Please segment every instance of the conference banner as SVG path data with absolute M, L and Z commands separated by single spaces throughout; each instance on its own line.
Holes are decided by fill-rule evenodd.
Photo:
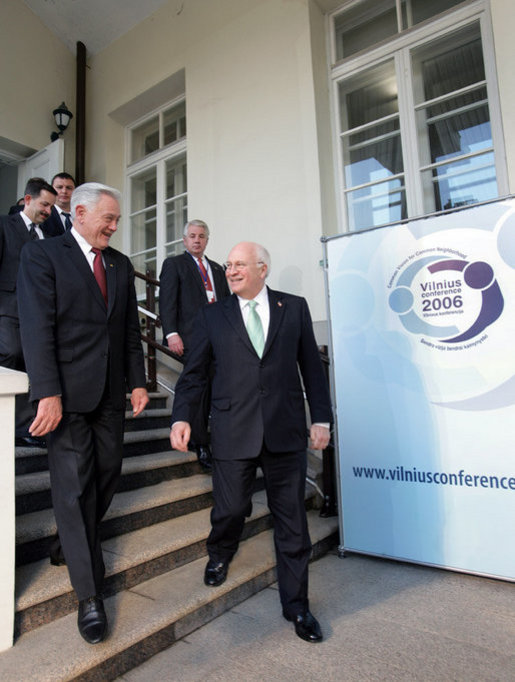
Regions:
M 343 549 L 506 579 L 515 579 L 515 200 L 511 198 L 453 212 L 332 238 L 325 242 L 334 386 L 337 422 Z

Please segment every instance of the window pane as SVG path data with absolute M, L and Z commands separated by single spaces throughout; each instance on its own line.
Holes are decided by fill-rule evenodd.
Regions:
M 447 100 L 441 104 L 424 109 L 418 112 L 419 119 L 427 124 L 430 152 L 430 163 L 437 163 L 461 155 L 479 151 L 492 147 L 492 139 L 488 106 L 486 99 L 486 87 L 460 97 Z
M 186 137 L 186 119 L 185 104 L 184 102 L 164 112 L 163 116 L 164 134 L 164 145 L 168 145 Z
M 343 150 L 345 181 L 347 187 L 359 185 L 379 180 L 383 180 L 392 175 L 396 175 L 402 172 L 403 168 L 399 121 L 395 119 L 384 124 L 367 128 L 366 131 L 353 135 L 346 136 L 343 141 Z
M 454 46 L 449 50 L 446 40 L 442 47 L 445 51 L 435 56 L 426 56 L 425 51 L 415 52 L 414 59 L 420 63 L 421 73 L 423 81 L 424 101 L 428 101 L 485 80 L 485 75 L 481 39 L 476 38 L 458 47 Z M 461 39 L 460 34 L 453 34 L 454 41 Z M 434 52 L 437 47 L 433 44 L 430 51 Z M 466 37 L 468 37 L 469 30 L 467 28 Z
M 131 212 L 130 217 L 132 250 L 135 267 L 137 262 L 139 266 L 145 268 L 141 271 L 145 272 L 146 267 L 151 266 L 155 269 L 156 240 L 156 168 L 152 167 L 131 179 Z
M 461 3 L 464 0 L 408 0 L 408 2 L 403 1 L 403 5 L 405 5 L 405 10 L 407 17 L 407 22 L 403 25 L 406 27 L 410 27 L 415 24 L 419 23 Z
M 166 167 L 166 245 L 172 245 L 181 244 L 182 240 L 183 228 L 187 220 L 187 173 L 186 162 L 183 157 L 182 159 L 167 162 Z
M 406 208 L 404 188 L 403 163 L 396 80 L 393 61 L 390 61 L 360 74 L 339 84 L 339 92 L 342 156 L 349 224 L 352 229 L 363 229 L 405 218 Z
M 399 25 L 395 0 L 363 0 L 335 17 L 335 32 L 336 60 L 341 60 L 399 34 Z M 464 0 L 401 0 L 401 12 L 400 23 L 402 31 L 415 25 L 461 3 Z
M 159 120 L 157 116 L 131 131 L 131 163 L 141 159 L 159 149 Z
M 337 60 L 343 59 L 359 51 L 367 48 L 397 33 L 397 21 L 395 5 L 395 0 L 366 0 L 339 14 L 335 19 L 336 53 Z
M 479 34 L 479 25 L 475 22 L 466 28 L 413 53 L 413 67 L 418 103 L 431 102 L 426 106 L 418 106 L 416 112 L 419 135 L 420 162 L 422 167 L 422 183 L 424 199 L 424 210 L 429 212 L 471 204 L 497 196 L 492 136 L 481 41 Z
M 441 210 L 464 206 L 498 197 L 498 192 L 493 152 L 482 154 L 452 162 L 424 172 L 423 177 L 424 189 L 427 196 L 426 204 L 429 211 L 433 206 L 435 210 Z
M 391 115 L 398 113 L 398 93 L 393 60 L 362 73 L 357 77 L 342 81 L 339 86 L 340 122 L 342 131 L 352 129 Z
M 400 179 L 376 184 L 349 192 L 346 196 L 350 230 L 361 230 L 401 220 L 407 217 L 405 191 Z

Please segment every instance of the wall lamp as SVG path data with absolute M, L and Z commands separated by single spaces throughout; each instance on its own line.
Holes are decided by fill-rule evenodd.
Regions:
M 59 132 L 54 131 L 51 135 L 51 142 L 56 141 L 59 137 L 67 128 L 71 119 L 73 118 L 73 114 L 69 111 L 63 101 L 59 107 L 53 110 L 53 114 L 56 124 L 59 129 Z

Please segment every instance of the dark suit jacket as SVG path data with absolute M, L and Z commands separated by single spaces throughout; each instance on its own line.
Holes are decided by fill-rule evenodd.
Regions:
M 55 206 L 52 206 L 51 213 L 50 217 L 45 221 L 41 225 L 45 237 L 53 237 L 61 235 L 65 232 L 61 217 Z
M 258 357 L 247 334 L 236 295 L 205 307 L 198 313 L 190 355 L 176 386 L 172 421 L 190 421 L 190 410 L 194 408 L 200 392 L 208 379 L 209 367 L 212 361 L 216 371 L 212 382 L 211 423 L 211 438 L 213 457 L 220 459 L 241 459 L 257 457 L 264 442 L 269 452 L 289 452 L 305 450 L 307 438 L 306 416 L 300 372 L 308 400 L 312 422 L 332 422 L 332 414 L 327 384 L 313 332 L 310 314 L 305 299 L 269 289 L 270 323 L 262 359 Z
M 18 295 L 22 341 L 30 384 L 31 400 L 62 394 L 63 410 L 74 412 L 90 412 L 98 405 L 103 393 L 107 376 L 110 382 L 110 396 L 115 405 L 121 408 L 125 405 L 126 390 L 145 386 L 144 365 L 137 311 L 133 268 L 128 258 L 110 247 L 103 251 L 106 268 L 108 299 L 107 310 L 99 288 L 87 260 L 70 231 L 59 237 L 32 242 L 23 250 L 18 280 Z
M 160 278 L 160 290 L 159 305 L 164 337 L 173 332 L 179 333 L 186 348 L 190 348 L 194 321 L 198 310 L 207 304 L 207 300 L 204 283 L 196 264 L 188 252 L 181 255 L 167 258 L 163 263 Z M 223 268 L 217 263 L 208 259 L 213 277 L 213 284 L 218 301 L 230 294 Z
M 18 311 L 16 285 L 22 247 L 31 241 L 28 230 L 21 216 L 17 213 L 12 215 L 0 217 L 0 314 L 18 319 Z

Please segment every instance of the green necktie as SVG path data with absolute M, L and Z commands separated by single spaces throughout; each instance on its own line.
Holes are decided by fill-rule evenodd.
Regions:
M 259 357 L 262 357 L 263 350 L 265 345 L 263 329 L 261 320 L 256 310 L 257 302 L 253 300 L 248 302 L 249 309 L 249 313 L 246 325 L 246 328 L 250 339 Z

